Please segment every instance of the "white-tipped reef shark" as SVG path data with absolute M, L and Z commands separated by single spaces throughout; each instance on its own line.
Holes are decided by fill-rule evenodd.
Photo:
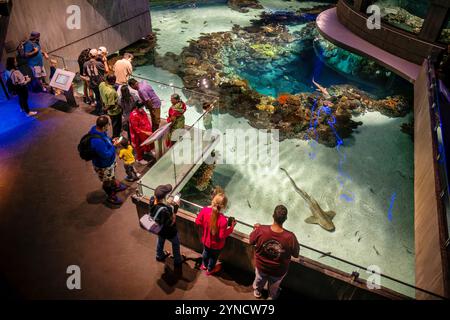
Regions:
M 305 201 L 307 203 L 312 214 L 313 215 L 305 220 L 306 223 L 311 224 L 316 224 L 320 226 L 327 231 L 332 232 L 335 230 L 335 226 L 332 221 L 336 214 L 334 211 L 323 211 L 317 201 L 310 196 L 304 191 L 299 188 L 293 179 L 289 174 L 286 169 L 280 168 L 287 176 L 290 180 L 296 191 Z

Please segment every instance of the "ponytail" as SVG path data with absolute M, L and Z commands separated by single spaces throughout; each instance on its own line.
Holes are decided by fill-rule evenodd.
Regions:
M 227 205 L 228 200 L 225 194 L 217 194 L 213 199 L 211 204 L 212 212 L 209 225 L 210 226 L 211 234 L 214 236 L 216 236 L 218 232 L 218 220 L 220 212 L 220 211 L 224 209 Z

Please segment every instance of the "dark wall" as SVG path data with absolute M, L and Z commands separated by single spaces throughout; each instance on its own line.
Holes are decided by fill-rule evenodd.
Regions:
M 7 55 L 12 54 L 17 45 L 21 40 L 26 39 L 31 31 L 41 31 L 41 44 L 46 51 L 65 57 L 69 65 L 69 69 L 79 69 L 76 61 L 80 52 L 87 48 L 97 48 L 101 46 L 106 46 L 110 52 L 116 51 L 130 44 L 147 35 L 151 32 L 151 24 L 148 0 L 32 0 L 14 0 L 5 46 L 8 51 Z M 78 5 L 81 10 L 81 28 L 72 30 L 68 28 L 66 22 L 68 17 L 67 8 L 72 5 Z

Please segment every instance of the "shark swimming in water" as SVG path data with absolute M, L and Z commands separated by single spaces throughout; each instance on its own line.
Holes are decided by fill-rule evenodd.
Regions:
M 300 189 L 292 178 L 289 174 L 286 169 L 280 168 L 287 176 L 290 180 L 294 187 L 296 191 L 307 203 L 312 214 L 313 215 L 305 220 L 306 223 L 311 224 L 317 224 L 327 231 L 332 232 L 336 229 L 332 221 L 336 214 L 334 211 L 323 211 L 317 201 L 310 196 L 304 191 Z

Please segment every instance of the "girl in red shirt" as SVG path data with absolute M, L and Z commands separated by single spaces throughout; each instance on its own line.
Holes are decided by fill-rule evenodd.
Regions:
M 202 255 L 203 261 L 201 268 L 203 270 L 207 270 L 207 275 L 212 275 L 220 270 L 220 265 L 215 266 L 221 251 L 225 245 L 226 238 L 233 232 L 236 222 L 233 221 L 232 225 L 228 227 L 228 220 L 221 211 L 225 210 L 228 202 L 226 195 L 221 193 L 216 195 L 213 199 L 211 206 L 203 208 L 196 220 L 196 224 L 202 227 L 203 231 L 202 238 L 202 242 L 204 246 L 204 250 Z

